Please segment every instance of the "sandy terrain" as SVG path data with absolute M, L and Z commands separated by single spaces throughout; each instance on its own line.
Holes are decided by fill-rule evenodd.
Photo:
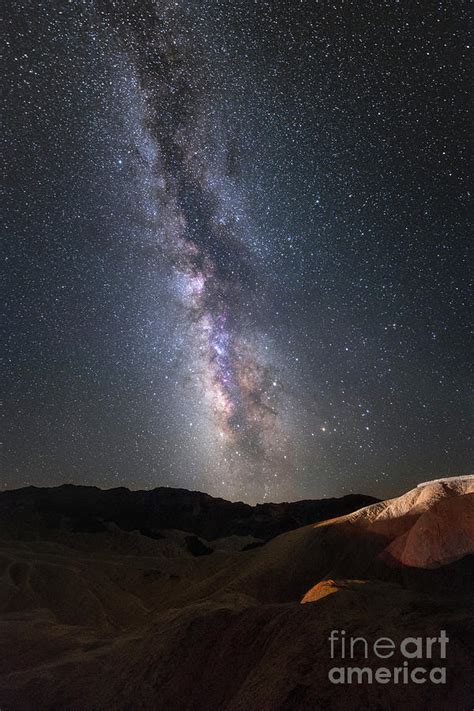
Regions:
M 162 709 L 168 711 L 265 711 L 303 709 L 390 709 L 473 709 L 474 687 L 470 667 L 474 654 L 474 611 L 472 598 L 474 538 L 474 481 L 457 479 L 429 484 L 390 501 L 376 503 L 338 518 L 293 529 L 249 550 L 239 550 L 262 540 L 248 534 L 197 540 L 205 547 L 192 554 L 189 549 L 189 531 L 166 528 L 155 538 L 115 526 L 94 533 L 45 526 L 42 517 L 17 507 L 5 526 L 0 546 L 0 709 L 22 709 Z M 443 628 L 449 636 L 446 685 L 380 684 L 333 685 L 327 678 L 331 666 L 328 638 L 333 629 L 374 640 L 379 637 L 436 636 Z M 376 666 L 380 661 L 372 654 L 361 666 Z M 404 661 L 398 652 L 392 663 Z M 21 519 L 21 526 L 11 526 L 14 519 Z

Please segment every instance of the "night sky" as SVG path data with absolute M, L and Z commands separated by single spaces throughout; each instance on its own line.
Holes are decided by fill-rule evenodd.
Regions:
M 6 249 L 4 406 L 5 410 L 1 486 L 80 484 L 142 488 L 179 486 L 250 502 L 310 498 L 360 492 L 386 498 L 427 479 L 469 472 L 472 401 L 469 397 L 469 227 L 468 4 L 463 2 L 274 0 L 70 1 L 12 0 L 8 5 L 2 140 L 7 170 L 4 194 Z

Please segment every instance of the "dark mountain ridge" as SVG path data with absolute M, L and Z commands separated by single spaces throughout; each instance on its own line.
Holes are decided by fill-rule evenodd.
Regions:
M 32 486 L 0 493 L 0 515 L 3 521 L 31 523 L 49 528 L 76 531 L 93 532 L 107 530 L 112 524 L 126 531 L 138 530 L 143 534 L 153 538 L 160 537 L 160 530 L 177 529 L 211 540 L 234 535 L 255 537 L 266 541 L 280 534 L 305 525 L 347 514 L 378 501 L 373 497 L 353 494 L 338 498 L 278 503 L 266 503 L 253 506 L 240 502 L 232 502 L 200 492 L 176 488 L 161 487 L 151 490 L 132 491 L 124 487 L 105 490 L 94 487 L 67 484 L 58 487 L 40 488 Z

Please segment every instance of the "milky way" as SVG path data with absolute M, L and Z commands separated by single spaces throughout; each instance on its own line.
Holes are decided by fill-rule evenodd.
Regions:
M 4 139 L 8 181 L 4 190 L 7 271 L 4 486 L 73 483 L 131 487 L 180 486 L 250 501 L 333 496 L 355 491 L 386 497 L 425 479 L 469 471 L 471 458 L 468 338 L 469 147 L 467 9 L 464 5 L 428 7 L 424 3 L 226 2 L 86 0 L 70 3 L 15 0 L 8 7 Z
M 194 49 L 188 38 L 193 35 L 189 28 L 184 41 L 177 28 L 186 28 L 189 21 L 178 3 L 162 3 L 156 8 L 131 10 L 124 4 L 113 2 L 106 6 L 105 17 L 121 36 L 124 49 L 137 73 L 142 109 L 140 139 L 153 147 L 148 166 L 151 175 L 149 199 L 155 219 L 152 232 L 175 278 L 175 288 L 185 310 L 183 329 L 189 329 L 190 358 L 197 364 L 193 378 L 202 393 L 200 418 L 209 418 L 208 445 L 214 458 L 220 459 L 221 488 L 231 497 L 250 494 L 265 499 L 271 486 L 275 489 L 275 473 L 284 474 L 286 468 L 283 454 L 284 428 L 278 412 L 281 393 L 272 364 L 259 350 L 259 330 L 249 327 L 245 315 L 256 299 L 255 286 L 259 279 L 258 266 L 248 243 L 248 232 L 252 229 L 237 182 L 233 177 L 229 145 L 222 138 L 222 127 L 205 105 L 209 100 L 205 77 L 198 71 L 189 73 L 190 55 Z M 137 152 L 144 152 L 138 142 Z

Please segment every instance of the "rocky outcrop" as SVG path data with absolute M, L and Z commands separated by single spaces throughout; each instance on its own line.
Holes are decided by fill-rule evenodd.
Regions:
M 384 551 L 386 559 L 402 565 L 420 568 L 435 568 L 448 564 L 474 552 L 474 492 L 463 495 L 439 500 L 429 509 L 422 513 L 409 530 L 394 540 Z

